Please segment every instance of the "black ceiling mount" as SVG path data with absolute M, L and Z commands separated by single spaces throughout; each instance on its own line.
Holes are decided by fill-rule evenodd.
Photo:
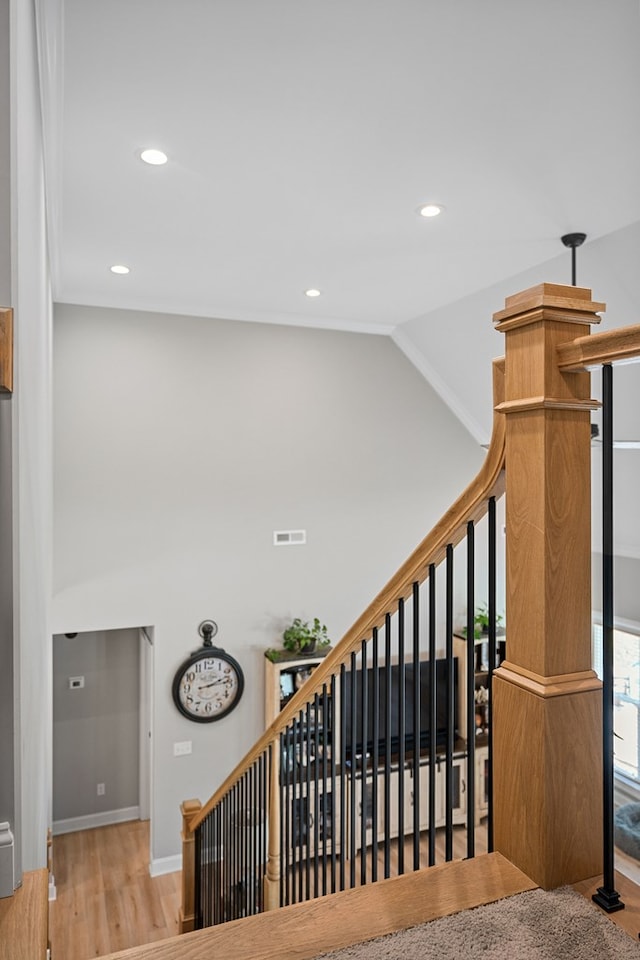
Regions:
M 572 251 L 572 285 L 576 286 L 576 248 L 582 245 L 586 239 L 587 234 L 579 232 L 572 233 L 566 234 L 561 237 L 562 243 Z

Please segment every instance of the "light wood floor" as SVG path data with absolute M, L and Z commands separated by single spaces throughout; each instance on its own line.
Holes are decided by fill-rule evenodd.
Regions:
M 133 821 L 127 823 L 55 837 L 53 841 L 53 868 L 57 889 L 57 900 L 50 903 L 50 936 L 53 960 L 85 960 L 173 936 L 178 933 L 178 914 L 180 903 L 180 872 L 152 879 L 149 875 L 149 822 Z M 620 853 L 616 859 L 618 888 L 627 908 L 609 916 L 636 939 L 640 928 L 640 882 L 640 863 Z M 465 830 L 456 828 L 454 839 L 454 859 L 466 857 Z M 599 884 L 594 880 L 575 885 L 575 889 L 589 898 Z M 476 832 L 476 852 L 481 855 L 486 849 L 486 831 L 480 827 Z M 437 846 L 437 862 L 442 863 L 444 856 L 444 831 L 439 831 Z M 412 861 L 411 844 L 407 841 L 405 863 L 408 870 Z M 392 852 L 392 875 L 397 868 L 397 849 Z
M 85 960 L 178 934 L 181 872 L 151 879 L 148 872 L 149 854 L 149 822 L 133 821 L 122 824 L 58 836 L 53 839 L 53 868 L 58 898 L 50 904 L 50 935 L 53 960 Z M 453 859 L 466 857 L 466 835 L 462 827 L 454 830 Z M 486 852 L 486 828 L 476 829 L 476 853 Z M 436 863 L 444 862 L 444 831 L 439 830 L 436 847 Z M 405 869 L 410 871 L 413 855 L 411 839 L 405 843 Z M 398 866 L 398 849 L 394 841 L 391 852 L 391 874 L 395 876 Z M 384 877 L 384 854 L 381 846 L 378 858 L 378 879 Z M 422 865 L 426 867 L 428 854 L 426 838 L 421 840 Z M 360 883 L 360 865 L 356 871 L 356 886 Z M 347 864 L 346 875 L 349 884 L 349 868 Z
M 149 876 L 149 822 L 133 821 L 126 823 L 57 836 L 53 841 L 53 869 L 57 890 L 57 899 L 50 903 L 50 935 L 52 960 L 86 960 L 130 947 L 177 935 L 181 872 L 153 878 Z

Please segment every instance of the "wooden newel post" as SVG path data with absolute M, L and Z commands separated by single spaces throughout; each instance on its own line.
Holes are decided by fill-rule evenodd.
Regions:
M 181 810 L 183 822 L 182 831 L 182 901 L 179 920 L 180 933 L 192 932 L 195 928 L 195 836 L 190 827 L 190 823 L 202 806 L 200 800 L 185 800 L 181 805 Z
M 280 891 L 281 869 L 280 844 L 280 756 L 279 741 L 276 739 L 271 746 L 268 823 L 268 858 L 266 872 L 264 880 L 264 911 L 280 908 Z
M 507 299 L 505 309 L 493 317 L 506 340 L 506 400 L 497 407 L 506 415 L 506 471 L 507 659 L 496 672 L 493 684 L 494 778 L 494 846 L 542 887 L 548 889 L 596 875 L 602 871 L 602 768 L 601 685 L 591 667 L 591 583 L 590 410 L 598 405 L 590 400 L 589 373 L 559 373 L 555 352 L 559 344 L 586 335 L 605 305 L 592 302 L 590 289 L 544 284 Z

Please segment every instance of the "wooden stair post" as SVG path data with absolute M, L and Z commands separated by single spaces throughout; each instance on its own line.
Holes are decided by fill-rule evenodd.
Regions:
M 279 741 L 276 737 L 271 746 L 271 753 L 268 814 L 268 856 L 266 872 L 264 879 L 264 911 L 280 908 L 280 891 L 281 869 L 280 844 L 280 754 Z
M 598 405 L 590 400 L 590 374 L 559 372 L 556 351 L 559 345 L 587 334 L 605 305 L 592 302 L 590 289 L 544 284 L 507 299 L 504 310 L 493 317 L 506 342 L 506 400 L 496 408 L 506 415 L 506 606 L 507 658 L 493 676 L 494 783 L 494 847 L 546 890 L 596 875 L 602 871 L 602 768 L 601 685 L 591 667 L 591 587 L 590 410 Z
M 180 933 L 192 932 L 195 928 L 195 836 L 190 827 L 190 823 L 193 818 L 200 810 L 202 806 L 201 801 L 192 799 L 185 801 L 181 804 L 181 809 L 183 824 L 181 837 L 182 841 L 182 902 L 180 910 L 179 923 Z

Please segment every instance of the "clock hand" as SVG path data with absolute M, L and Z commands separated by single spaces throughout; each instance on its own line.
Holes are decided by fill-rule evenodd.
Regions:
M 218 679 L 207 684 L 199 685 L 198 689 L 200 690 L 208 688 L 213 686 L 217 684 L 229 682 L 225 679 Z

